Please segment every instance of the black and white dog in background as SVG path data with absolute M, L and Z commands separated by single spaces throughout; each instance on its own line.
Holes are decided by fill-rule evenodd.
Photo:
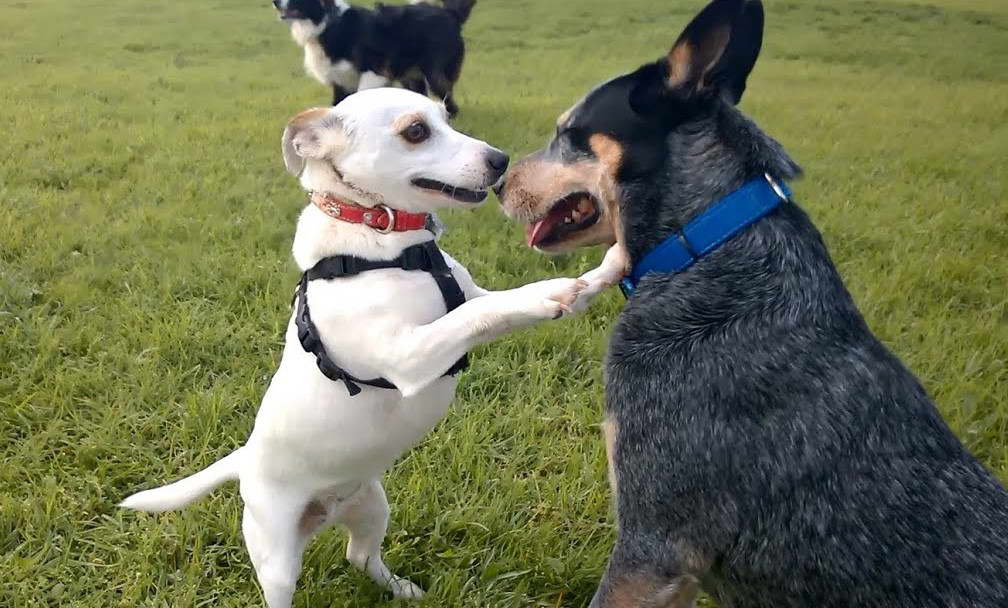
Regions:
M 395 80 L 408 89 L 426 95 L 429 91 L 444 103 L 451 117 L 459 111 L 453 97 L 453 88 L 461 73 L 465 50 L 461 29 L 477 0 L 443 0 L 443 8 L 423 1 L 401 6 L 377 5 L 374 10 L 350 5 L 343 0 L 272 0 L 282 19 L 291 23 L 292 36 L 305 50 L 304 64 L 307 72 L 323 84 L 333 88 L 333 106 L 354 91 L 385 86 Z

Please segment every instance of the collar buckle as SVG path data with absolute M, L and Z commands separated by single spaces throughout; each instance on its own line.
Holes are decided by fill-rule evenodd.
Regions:
M 395 213 L 389 206 L 380 203 L 376 208 L 381 209 L 386 215 L 388 220 L 386 228 L 382 229 L 383 228 L 373 227 L 376 231 L 382 234 L 386 234 L 390 233 L 395 229 L 396 219 Z
M 764 177 L 774 192 L 779 197 L 782 202 L 789 202 L 789 197 L 783 189 L 769 173 L 764 173 Z

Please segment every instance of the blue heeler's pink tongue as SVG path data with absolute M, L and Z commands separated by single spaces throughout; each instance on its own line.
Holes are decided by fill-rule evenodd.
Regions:
M 558 214 L 550 213 L 539 221 L 526 227 L 526 231 L 527 243 L 529 247 L 534 247 L 546 237 L 549 235 L 555 225 L 562 221 L 564 215 Z

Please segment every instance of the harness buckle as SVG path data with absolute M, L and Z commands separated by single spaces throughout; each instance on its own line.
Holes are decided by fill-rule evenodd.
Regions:
M 699 258 L 698 253 L 686 236 L 684 231 L 681 230 L 675 233 L 675 237 L 690 257 L 690 258 L 694 260 Z
M 387 234 L 391 232 L 395 229 L 395 213 L 391 208 L 384 204 L 380 204 L 376 206 L 386 214 L 389 223 L 385 229 L 377 228 L 373 228 L 381 234 Z
M 332 261 L 335 266 L 335 271 L 334 276 L 345 276 L 351 274 L 351 270 L 348 266 L 347 259 L 341 256 L 339 257 L 335 257 Z

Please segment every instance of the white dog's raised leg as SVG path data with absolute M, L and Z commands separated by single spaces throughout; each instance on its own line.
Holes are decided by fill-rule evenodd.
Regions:
M 561 316 L 585 286 L 584 282 L 571 279 L 552 279 L 529 284 L 512 290 L 487 293 L 466 302 L 452 311 L 428 324 L 417 326 L 389 335 L 381 335 L 385 348 L 362 351 L 358 356 L 397 386 L 404 396 L 413 396 L 440 376 L 458 359 L 477 345 L 488 342 L 507 332 Z
M 305 534 L 299 527 L 307 501 L 301 497 L 287 496 L 282 490 L 270 492 L 250 490 L 243 483 L 242 494 L 246 502 L 242 525 L 244 539 L 267 604 L 269 608 L 290 608 L 302 564 L 302 556 L 309 534 Z
M 337 518 L 349 531 L 350 536 L 347 547 L 347 559 L 355 566 L 367 573 L 370 578 L 383 587 L 390 590 L 397 599 L 421 599 L 425 593 L 419 587 L 407 579 L 396 576 L 391 572 L 382 559 L 381 546 L 386 533 L 390 511 L 385 492 L 379 480 L 375 479 L 363 485 L 356 494 L 349 498 Z
M 357 90 L 362 91 L 368 89 L 379 88 L 387 86 L 389 84 L 390 80 L 386 77 L 371 71 L 366 71 L 361 74 Z

